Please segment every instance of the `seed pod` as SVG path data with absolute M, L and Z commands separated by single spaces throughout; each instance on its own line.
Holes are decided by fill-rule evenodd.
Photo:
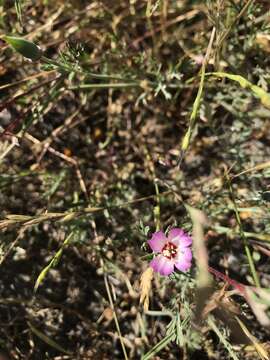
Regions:
M 15 51 L 19 53 L 23 56 L 33 61 L 37 61 L 42 57 L 43 53 L 39 46 L 34 43 L 29 41 L 22 38 L 21 38 L 10 36 L 5 35 L 3 38 Z

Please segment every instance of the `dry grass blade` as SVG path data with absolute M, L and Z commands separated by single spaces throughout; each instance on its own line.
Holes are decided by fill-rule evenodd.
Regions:
M 143 307 L 145 312 L 149 310 L 149 299 L 151 288 L 151 284 L 153 277 L 153 269 L 150 267 L 146 269 L 141 276 L 140 281 L 140 288 L 141 292 L 140 299 L 140 304 L 143 304 Z
M 250 287 L 246 289 L 246 299 L 248 303 L 260 324 L 268 328 L 270 328 L 270 320 L 269 316 L 266 312 L 270 305 L 270 295 L 268 289 L 264 289 L 252 288 Z
M 193 234 L 192 232 L 193 244 L 194 256 L 197 266 L 197 283 L 196 306 L 195 317 L 196 321 L 200 320 L 202 317 L 203 310 L 206 304 L 209 300 L 214 290 L 212 284 L 212 279 L 209 273 L 208 268 L 208 255 L 205 243 L 204 232 L 204 228 L 208 222 L 206 217 L 203 212 L 192 207 L 188 205 L 185 205 L 189 213 L 192 220 L 193 226 Z
M 13 225 L 14 226 L 20 224 L 27 227 L 35 225 L 41 223 L 45 221 L 56 221 L 67 222 L 79 217 L 88 215 L 103 211 L 107 209 L 115 209 L 129 206 L 152 199 L 157 197 L 157 194 L 151 195 L 128 201 L 117 205 L 105 207 L 87 207 L 75 212 L 50 213 L 49 212 L 42 214 L 34 216 L 12 214 L 7 216 L 8 219 L 0 220 L 0 229 L 6 229 Z M 158 197 L 166 196 L 172 194 L 172 191 L 166 191 L 159 194 Z
M 262 163 L 255 166 L 242 171 L 237 174 L 233 175 L 231 178 L 233 179 L 247 173 L 257 171 L 266 169 L 270 167 L 270 161 L 268 161 L 263 163 Z
M 108 278 L 106 274 L 104 274 L 104 280 L 105 286 L 107 293 L 110 305 L 111 308 L 113 312 L 113 316 L 115 323 L 117 331 L 121 345 L 123 353 L 125 360 L 128 360 L 128 357 L 125 345 L 124 337 L 123 339 L 121 331 L 119 324 L 115 308 L 112 297 L 111 292 L 108 281 Z M 104 270 L 105 272 L 105 267 Z
M 236 316 L 235 318 L 239 324 L 241 328 L 245 334 L 249 339 L 254 346 L 261 360 L 269 360 L 269 356 L 268 353 L 263 344 L 258 341 L 250 332 L 243 322 Z

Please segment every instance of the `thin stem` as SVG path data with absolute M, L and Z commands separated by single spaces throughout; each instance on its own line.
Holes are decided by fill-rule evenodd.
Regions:
M 104 280 L 105 286 L 107 293 L 111 309 L 112 309 L 115 323 L 119 338 L 124 356 L 125 360 L 128 360 L 128 358 L 125 346 L 121 332 L 120 326 L 118 321 L 114 305 L 112 298 L 111 293 L 108 282 L 108 279 L 106 274 L 104 274 Z M 105 269 L 104 270 L 105 272 Z
M 208 324 L 213 330 L 216 334 L 227 350 L 230 356 L 233 360 L 239 360 L 239 358 L 235 353 L 230 343 L 219 329 L 216 324 L 213 318 L 214 317 L 209 316 L 207 320 Z
M 85 89 L 110 88 L 140 87 L 144 88 L 145 85 L 141 85 L 144 83 L 148 86 L 152 88 L 158 87 L 159 83 L 154 81 L 139 79 L 128 79 L 120 76 L 107 74 L 101 74 L 93 73 L 79 67 L 72 67 L 71 65 L 59 62 L 55 60 L 42 56 L 41 61 L 47 64 L 52 65 L 58 68 L 59 70 L 63 70 L 69 73 L 72 72 L 89 76 L 94 79 L 105 80 L 110 80 L 121 81 L 121 83 L 116 83 L 94 84 L 83 84 L 69 87 L 70 90 Z M 164 86 L 171 89 L 178 89 L 184 84 L 170 84 L 172 83 L 166 84 L 165 82 Z
M 251 232 L 247 232 L 245 231 L 243 232 L 246 238 L 254 238 L 260 241 L 269 242 L 270 242 L 270 234 L 259 234 Z M 215 225 L 214 228 L 217 232 L 223 234 L 236 235 L 237 233 L 238 232 L 234 229 L 218 225 Z M 240 211 L 240 209 L 237 210 Z
M 118 88 L 136 87 L 140 87 L 140 84 L 135 82 L 131 83 L 114 83 L 88 84 L 84 84 L 73 86 L 71 86 L 67 89 L 71 90 L 90 89 L 99 89 Z
M 248 0 L 246 4 L 245 4 L 241 10 L 235 18 L 229 27 L 222 35 L 219 41 L 218 48 L 220 48 L 223 43 L 229 35 L 233 28 L 237 23 L 243 15 L 244 15 L 248 8 L 254 0 Z
M 247 294 L 246 293 L 246 287 L 244 284 L 240 283 L 233 279 L 210 266 L 208 266 L 208 271 L 215 276 L 220 279 L 227 283 L 236 289 L 243 295 Z
M 6 149 L 1 155 L 0 153 L 0 164 L 2 161 L 13 148 L 18 145 L 16 141 L 13 141 Z
M 260 287 L 260 283 L 258 275 L 255 267 L 250 249 L 248 243 L 247 239 L 243 230 L 241 221 L 238 209 L 236 203 L 233 191 L 229 177 L 226 171 L 225 176 L 228 185 L 235 214 L 236 219 L 239 227 L 239 230 L 240 236 L 243 242 L 244 247 L 248 261 L 250 270 L 254 283 L 257 287 Z
M 200 82 L 197 94 L 195 100 L 193 104 L 192 112 L 190 116 L 189 126 L 187 131 L 182 141 L 181 148 L 181 155 L 179 159 L 178 165 L 180 166 L 185 153 L 189 147 L 191 136 L 195 126 L 197 117 L 197 114 L 199 110 L 201 101 L 203 95 L 203 91 L 205 78 L 206 68 L 208 63 L 214 40 L 216 32 L 216 28 L 214 27 L 213 27 L 211 35 L 206 52 L 202 65 L 201 70 L 201 75 Z
M 101 211 L 125 207 L 152 199 L 157 197 L 156 193 L 148 196 L 132 200 L 117 205 L 94 207 L 87 207 L 81 210 L 70 212 L 69 211 L 56 213 L 44 213 L 37 216 L 31 216 L 11 215 L 7 216 L 7 218 L 3 220 L 0 220 L 0 229 L 13 224 L 20 223 L 28 227 L 39 223 L 45 221 L 57 221 L 67 222 L 84 215 L 93 214 L 97 212 L 101 212 Z M 159 192 L 159 196 L 166 196 L 174 192 L 170 190 L 160 193 Z
M 58 61 L 42 56 L 41 61 L 47 63 L 47 64 L 56 66 L 57 68 L 62 69 L 69 72 L 73 72 L 90 76 L 93 78 L 97 79 L 116 80 L 122 81 L 124 80 L 128 80 L 124 78 L 119 76 L 106 74 L 99 74 L 93 73 L 79 67 L 76 68 L 71 66 L 68 64 L 62 63 Z
M 144 145 L 144 152 L 145 154 L 147 167 L 149 168 L 154 186 L 156 195 L 156 205 L 153 210 L 154 218 L 156 227 L 156 231 L 160 230 L 161 222 L 160 217 L 161 213 L 160 206 L 161 203 L 160 198 L 160 194 L 158 180 L 156 173 L 155 166 L 154 162 L 148 149 L 147 145 Z

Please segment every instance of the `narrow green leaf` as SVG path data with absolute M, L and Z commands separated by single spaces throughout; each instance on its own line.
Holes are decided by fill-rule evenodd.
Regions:
M 72 231 L 65 240 L 62 246 L 56 253 L 47 266 L 42 270 L 37 279 L 35 283 L 34 289 L 34 293 L 36 293 L 37 290 L 51 268 L 56 267 L 59 262 L 62 255 L 64 249 L 69 243 L 74 234 Z
M 21 25 L 22 25 L 22 1 L 20 0 L 15 0 L 15 7 L 17 15 L 17 17 Z
M 142 360 L 146 360 L 150 359 L 157 353 L 169 344 L 174 339 L 176 334 L 174 330 L 173 332 L 164 337 L 161 341 L 154 346 L 151 350 L 144 355 L 143 354 Z
M 29 322 L 28 321 L 28 325 L 33 333 L 43 341 L 50 346 L 55 349 L 62 353 L 69 354 L 67 355 L 71 355 L 73 354 L 65 349 L 60 345 L 43 333 L 37 329 Z
M 261 101 L 261 102 L 265 107 L 270 108 L 270 94 L 268 93 L 260 87 L 256 85 L 253 84 L 243 77 L 242 76 L 228 73 L 220 72 L 213 72 L 206 75 L 211 75 L 223 78 L 226 78 L 239 83 L 239 85 L 243 88 L 250 89 L 256 97 L 258 97 Z

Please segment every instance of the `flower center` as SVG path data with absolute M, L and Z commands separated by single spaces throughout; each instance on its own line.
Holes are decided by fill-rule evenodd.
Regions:
M 164 246 L 161 252 L 163 256 L 169 259 L 175 258 L 175 257 L 177 253 L 177 246 L 174 244 L 170 242 L 167 242 Z

